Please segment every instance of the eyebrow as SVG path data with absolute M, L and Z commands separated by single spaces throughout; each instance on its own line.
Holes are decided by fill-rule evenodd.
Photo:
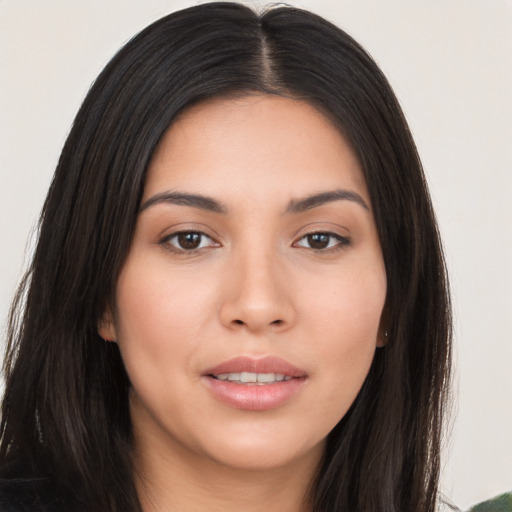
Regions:
M 220 202 L 208 196 L 181 192 L 166 191 L 155 195 L 144 202 L 140 209 L 140 213 L 157 204 L 171 204 L 187 206 L 211 212 L 224 214 L 228 213 L 228 208 Z M 370 211 L 370 208 L 361 196 L 355 192 L 347 190 L 335 190 L 315 194 L 303 198 L 291 200 L 288 205 L 285 211 L 288 214 L 294 214 L 304 212 L 334 201 L 346 200 L 351 201 Z
M 220 202 L 210 197 L 198 194 L 193 194 L 168 191 L 154 195 L 150 198 L 141 206 L 140 211 L 141 212 L 157 204 L 165 203 L 179 205 L 188 206 L 216 213 L 227 214 L 227 208 Z
M 370 208 L 360 195 L 355 192 L 347 190 L 334 190 L 311 195 L 303 198 L 290 201 L 286 210 L 286 213 L 301 213 L 334 201 L 345 200 L 352 201 L 370 212 Z

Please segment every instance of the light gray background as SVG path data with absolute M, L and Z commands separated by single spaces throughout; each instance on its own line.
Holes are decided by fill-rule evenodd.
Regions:
M 304 0 L 290 3 L 316 11 L 349 32 L 367 48 L 387 74 L 405 110 L 424 163 L 445 244 L 454 296 L 456 339 L 456 398 L 458 413 L 445 451 L 444 491 L 462 508 L 512 488 L 512 341 L 512 101 L 512 2 L 508 0 L 400 0 Z M 153 20 L 171 11 L 200 2 L 180 0 L 0 0 L 0 230 L 1 250 L 0 283 L 0 315 L 3 325 L 14 290 L 26 261 L 27 238 L 34 226 L 65 136 L 88 87 L 110 57 L 132 35 Z M 259 7 L 264 2 L 245 2 Z

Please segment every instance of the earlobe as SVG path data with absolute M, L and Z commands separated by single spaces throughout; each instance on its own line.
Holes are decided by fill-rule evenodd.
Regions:
M 391 323 L 389 311 L 387 304 L 385 304 L 381 315 L 377 338 L 376 346 L 381 348 L 387 345 L 389 340 L 389 335 L 388 328 Z
M 385 346 L 387 344 L 388 340 L 388 331 L 386 330 L 380 330 L 378 335 L 377 337 L 377 341 L 376 346 L 380 348 Z
M 98 333 L 105 341 L 116 342 L 117 336 L 112 314 L 109 307 L 107 309 L 98 322 Z

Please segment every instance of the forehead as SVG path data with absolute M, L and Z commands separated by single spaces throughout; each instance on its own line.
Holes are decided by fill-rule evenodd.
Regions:
M 195 191 L 211 195 L 213 191 L 227 193 L 228 189 L 253 196 L 262 193 L 280 190 L 286 201 L 292 196 L 340 187 L 354 189 L 368 200 L 365 181 L 357 158 L 342 134 L 327 117 L 312 105 L 302 100 L 272 95 L 254 94 L 240 98 L 218 98 L 207 100 L 186 110 L 177 118 L 164 135 L 150 163 L 144 196 L 148 197 L 165 189 L 193 187 Z

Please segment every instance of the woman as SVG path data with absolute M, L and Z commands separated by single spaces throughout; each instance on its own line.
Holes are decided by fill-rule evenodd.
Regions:
M 1 430 L 2 498 L 7 510 L 200 510 L 431 511 L 436 508 L 440 439 L 450 364 L 450 315 L 444 264 L 435 221 L 417 152 L 399 106 L 384 76 L 363 49 L 345 33 L 311 13 L 282 6 L 258 15 L 246 7 L 230 3 L 212 3 L 184 10 L 157 21 L 128 43 L 103 70 L 82 105 L 62 153 L 44 208 L 34 260 L 16 298 L 11 318 Z

